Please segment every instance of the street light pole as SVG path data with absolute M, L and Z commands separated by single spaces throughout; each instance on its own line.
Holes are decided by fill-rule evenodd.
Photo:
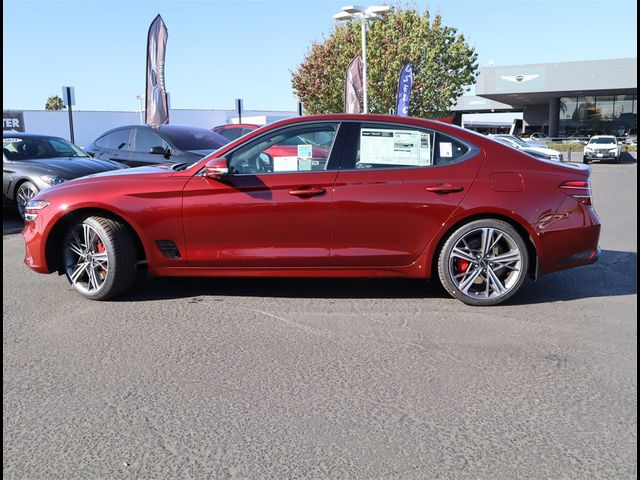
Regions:
M 387 5 L 380 6 L 370 6 L 365 9 L 358 6 L 346 6 L 341 9 L 343 10 L 332 17 L 336 20 L 359 20 L 361 24 L 361 37 L 363 88 L 363 113 L 368 113 L 368 97 L 367 74 L 366 39 L 366 29 L 368 20 L 380 20 L 384 18 L 384 15 L 392 11 L 392 7 Z

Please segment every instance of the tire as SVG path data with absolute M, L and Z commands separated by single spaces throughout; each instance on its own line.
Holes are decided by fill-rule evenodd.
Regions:
M 526 278 L 529 262 L 527 245 L 516 229 L 506 222 L 495 219 L 481 219 L 465 224 L 452 233 L 442 247 L 438 260 L 438 275 L 443 286 L 452 296 L 466 304 L 476 306 L 488 306 L 500 304 L 515 295 L 521 288 Z
M 108 218 L 94 216 L 83 219 L 71 226 L 66 236 L 62 248 L 63 260 L 67 278 L 74 289 L 83 297 L 94 300 L 105 300 L 118 296 L 131 288 L 137 277 L 137 270 L 136 265 L 137 259 L 135 243 L 129 230 L 122 222 Z
M 24 181 L 17 186 L 15 193 L 14 199 L 16 207 L 17 212 L 23 221 L 24 220 L 25 210 L 26 206 L 33 196 L 35 196 L 39 191 L 36 185 L 29 181 Z
M 583 163 L 588 165 L 589 163 L 589 159 L 587 157 L 583 157 Z

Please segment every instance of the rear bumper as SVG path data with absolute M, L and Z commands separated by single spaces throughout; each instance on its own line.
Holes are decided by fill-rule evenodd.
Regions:
M 599 239 L 601 226 L 594 211 L 590 208 L 591 214 L 587 225 L 575 228 L 560 229 L 546 232 L 540 237 L 543 253 L 540 263 L 540 273 L 548 273 L 590 264 L 596 262 L 600 255 Z

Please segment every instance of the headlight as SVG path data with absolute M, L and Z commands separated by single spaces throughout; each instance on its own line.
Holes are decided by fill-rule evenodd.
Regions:
M 614 148 L 610 150 L 609 153 L 617 153 L 617 148 Z
M 49 201 L 45 200 L 30 200 L 25 208 L 25 213 L 24 217 L 26 222 L 34 222 L 39 214 L 33 212 L 43 209 L 49 205 Z
M 57 177 L 48 175 L 45 175 L 40 177 L 44 182 L 52 186 L 57 185 L 66 181 L 68 180 L 66 179 L 61 177 Z

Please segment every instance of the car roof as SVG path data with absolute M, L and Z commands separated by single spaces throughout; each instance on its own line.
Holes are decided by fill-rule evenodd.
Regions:
M 33 133 L 29 132 L 21 132 L 3 131 L 3 138 L 12 138 L 27 139 L 31 138 L 38 139 L 63 139 L 62 137 L 54 135 Z
M 617 138 L 613 135 L 595 135 L 590 138 L 592 139 L 607 138 L 611 138 L 615 139 Z
M 239 124 L 223 124 L 213 127 L 213 129 L 223 129 L 242 128 L 251 128 L 255 129 L 260 128 L 260 125 L 255 124 L 241 123 Z

